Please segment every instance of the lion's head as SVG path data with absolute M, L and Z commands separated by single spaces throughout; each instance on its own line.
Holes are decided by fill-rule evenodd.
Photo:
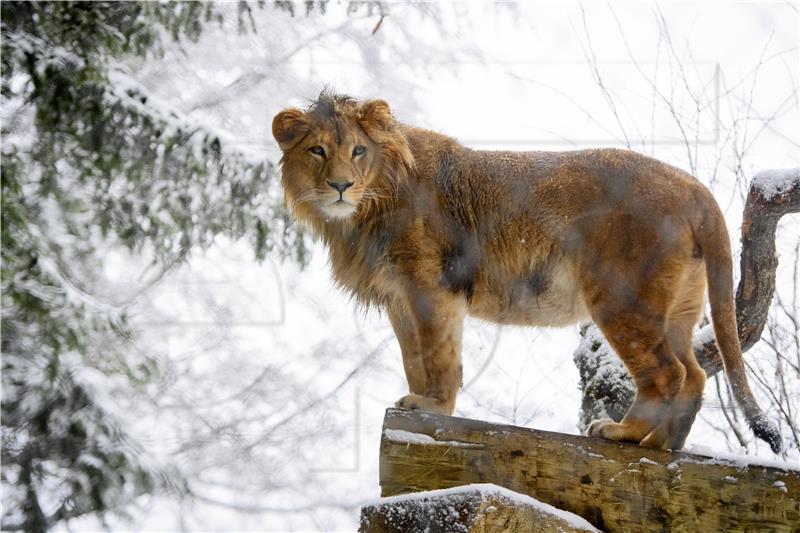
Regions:
M 281 162 L 283 173 L 283 184 L 287 201 L 298 218 L 314 223 L 320 223 L 334 219 L 347 219 L 365 215 L 390 201 L 399 183 L 405 179 L 407 170 L 413 165 L 413 158 L 404 136 L 399 130 L 387 103 L 382 100 L 358 101 L 346 96 L 334 95 L 325 92 L 305 111 L 295 108 L 284 109 L 273 118 L 273 134 L 283 152 Z

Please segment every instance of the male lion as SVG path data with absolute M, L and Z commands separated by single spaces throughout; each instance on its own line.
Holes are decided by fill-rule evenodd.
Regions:
M 452 414 L 462 378 L 460 355 L 463 321 L 467 314 L 503 324 L 562 326 L 592 318 L 625 363 L 637 387 L 636 398 L 622 421 L 594 420 L 587 434 L 659 448 L 681 449 L 699 408 L 706 378 L 692 351 L 692 333 L 703 308 L 707 281 L 714 329 L 729 381 L 753 431 L 777 452 L 782 442 L 777 431 L 760 410 L 747 383 L 735 322 L 730 244 L 722 213 L 710 192 L 686 172 L 637 153 L 615 149 L 556 152 L 474 151 L 443 135 L 396 122 L 385 100 L 362 101 L 325 92 L 305 111 L 290 107 L 273 119 L 273 134 L 282 150 L 282 178 L 286 198 L 296 218 L 309 224 L 328 246 L 334 279 L 362 304 L 383 306 L 399 341 L 410 392 L 396 403 L 400 407 Z

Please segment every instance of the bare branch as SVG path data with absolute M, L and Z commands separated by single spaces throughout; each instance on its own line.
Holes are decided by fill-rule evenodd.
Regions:
M 606 100 L 609 107 L 613 114 L 619 128 L 624 138 L 626 147 L 631 149 L 631 143 L 620 117 L 613 97 L 604 83 L 600 73 L 597 59 L 594 52 L 587 24 L 585 11 L 582 4 L 579 4 L 581 12 L 584 32 L 586 40 L 586 48 L 584 52 L 588 64 L 591 65 L 591 72 L 597 84 Z

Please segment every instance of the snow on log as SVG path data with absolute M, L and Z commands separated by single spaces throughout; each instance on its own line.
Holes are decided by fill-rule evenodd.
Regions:
M 800 466 L 745 457 L 720 458 L 645 448 L 634 445 L 407 410 L 387 409 L 380 446 L 380 481 L 383 497 L 481 483 L 495 484 L 582 517 L 596 527 L 608 531 L 762 531 L 791 532 L 800 530 Z M 391 529 L 367 529 L 364 531 L 395 531 Z M 472 499 L 474 506 L 484 500 Z
M 385 498 L 362 507 L 360 533 L 400 533 L 417 532 L 500 533 L 511 531 L 593 532 L 598 530 L 582 518 L 529 497 L 492 484 L 474 484 L 447 489 L 435 490 Z

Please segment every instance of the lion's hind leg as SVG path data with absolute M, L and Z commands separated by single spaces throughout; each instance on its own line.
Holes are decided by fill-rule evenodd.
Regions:
M 637 309 L 622 311 L 596 305 L 592 311 L 596 323 L 629 370 L 637 389 L 633 404 L 619 423 L 606 419 L 593 421 L 587 431 L 588 435 L 601 437 L 612 440 L 638 443 L 662 423 L 669 412 L 673 402 L 684 385 L 686 370 L 681 361 L 676 357 L 665 336 L 665 319 L 644 309 Z
M 640 443 L 669 417 L 673 404 L 684 386 L 689 372 L 669 339 L 669 320 L 676 305 L 680 302 L 688 277 L 695 271 L 686 267 L 703 263 L 694 256 L 694 239 L 690 228 L 671 218 L 663 218 L 638 212 L 604 212 L 589 218 L 572 232 L 578 235 L 569 240 L 581 243 L 576 279 L 581 280 L 583 296 L 592 318 L 626 366 L 637 388 L 633 404 L 619 423 L 607 420 L 593 422 L 588 429 L 589 435 L 621 441 Z M 611 238 L 618 234 L 624 234 L 627 238 Z M 664 446 L 654 436 L 653 443 Z
M 597 436 L 612 440 L 639 443 L 663 422 L 683 385 L 686 374 L 685 368 L 674 355 L 666 342 L 661 341 L 642 350 L 634 355 L 629 352 L 623 358 L 633 377 L 637 390 L 633 403 L 624 417 L 619 423 L 608 420 L 597 420 L 591 423 L 587 432 L 591 436 Z M 618 353 L 624 351 L 617 348 Z
M 695 358 L 692 341 L 694 327 L 702 311 L 704 300 L 705 277 L 701 265 L 684 283 L 677 302 L 670 311 L 667 321 L 667 330 L 666 334 L 669 345 L 686 369 L 686 377 L 682 387 L 673 401 L 669 411 L 662 423 L 641 441 L 641 445 L 651 447 L 672 449 L 676 450 L 682 448 L 700 408 L 706 381 L 706 374 Z
M 641 440 L 640 444 L 647 447 L 664 448 L 677 450 L 682 448 L 693 424 L 702 402 L 702 396 L 706 380 L 706 374 L 697 362 L 691 350 L 682 350 L 677 353 L 686 370 L 686 375 L 681 388 L 673 399 L 665 418 L 651 433 Z

